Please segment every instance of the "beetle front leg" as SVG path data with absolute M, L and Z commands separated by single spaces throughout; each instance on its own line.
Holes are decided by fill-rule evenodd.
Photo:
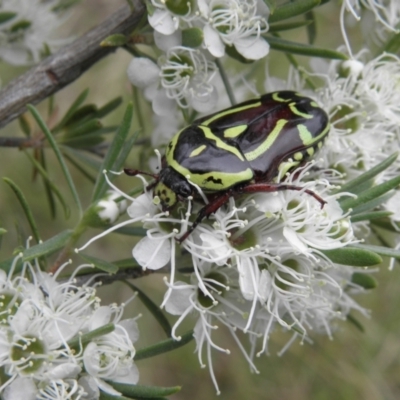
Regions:
M 327 202 L 314 192 L 308 189 L 304 189 L 304 187 L 293 185 L 276 183 L 278 184 L 268 183 L 255 183 L 244 186 L 237 191 L 240 193 L 247 193 L 268 192 L 272 192 L 288 190 L 298 191 L 302 191 L 315 198 L 320 204 L 322 209 Z
M 215 213 L 218 209 L 226 203 L 233 194 L 233 190 L 229 190 L 214 198 L 206 205 L 199 211 L 195 220 L 192 224 L 187 230 L 180 238 L 176 238 L 176 241 L 180 244 L 193 232 L 197 225 L 201 223 L 204 218 L 208 218 L 211 214 Z

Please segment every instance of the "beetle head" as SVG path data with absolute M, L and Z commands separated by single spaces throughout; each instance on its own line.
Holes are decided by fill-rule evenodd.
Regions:
M 164 211 L 170 210 L 180 199 L 188 198 L 193 193 L 193 188 L 185 177 L 170 167 L 165 167 L 167 168 L 162 169 L 159 176 L 159 181 L 156 185 L 154 189 L 154 196 L 158 196 L 161 202 L 161 206 Z

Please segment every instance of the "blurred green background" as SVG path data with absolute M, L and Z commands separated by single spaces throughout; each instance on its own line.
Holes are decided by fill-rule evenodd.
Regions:
M 398 266 L 391 272 L 384 263 L 374 275 L 379 282 L 378 289 L 357 298 L 360 304 L 371 311 L 371 319 L 355 315 L 365 328 L 364 334 L 347 322 L 339 322 L 332 341 L 326 336 L 313 336 L 313 345 L 294 343 L 281 358 L 277 354 L 290 338 L 290 334 L 276 330 L 270 340 L 270 355 L 255 360 L 260 375 L 251 374 L 247 364 L 230 335 L 222 330 L 215 335 L 215 342 L 232 350 L 230 356 L 214 352 L 213 365 L 222 393 L 220 399 L 286 399 L 290 400 L 359 399 L 371 400 L 380 399 L 391 400 L 400 399 L 400 271 Z M 182 385 L 182 391 L 170 398 L 178 400 L 200 400 L 216 398 L 215 390 L 210 379 L 208 370 L 199 368 L 194 341 L 177 351 L 138 362 L 141 384 L 168 386 Z M 85 87 L 90 87 L 89 101 L 101 106 L 114 97 L 122 95 L 126 101 L 132 95 L 124 72 L 131 56 L 119 50 L 94 66 L 75 82 L 56 95 L 56 103 L 62 113 Z M 77 215 L 74 209 L 70 218 L 66 221 L 59 207 L 56 220 L 51 219 L 41 181 L 32 179 L 32 165 L 18 149 L 1 148 L 0 176 L 12 178 L 23 190 L 38 223 L 44 239 L 75 225 Z M 4 182 L 0 182 L 0 225 L 8 230 L 8 234 L 3 236 L 0 251 L 0 261 L 9 257 L 22 238 L 29 235 L 29 228 L 20 207 L 10 189 Z M 85 32 L 123 4 L 124 0 L 87 0 L 73 10 L 73 16 L 62 29 L 67 34 Z M 332 2 L 318 10 L 317 45 L 335 48 L 341 43 L 337 2 Z M 111 235 L 92 245 L 87 252 L 97 257 L 112 260 L 130 257 L 133 244 L 131 236 Z M 136 299 L 127 309 L 126 316 L 144 315 L 138 321 L 141 334 L 137 349 L 165 339 L 161 328 Z M 154 274 L 134 282 L 159 304 L 165 290 L 161 274 Z M 116 283 L 98 290 L 105 302 L 123 302 L 132 294 L 124 285 Z M 77 171 L 71 168 L 84 205 L 88 205 L 92 187 Z M 50 172 L 56 182 L 63 182 L 61 189 L 69 204 L 73 204 L 55 158 L 48 152 L 48 165 L 54 165 Z M 286 70 L 287 62 L 283 55 L 272 51 L 270 57 L 270 74 L 274 75 Z M 0 69 L 3 85 L 26 69 L 1 65 Z M 19 125 L 15 122 L 0 131 L 1 136 L 21 136 Z M 115 181 L 125 191 L 138 183 L 123 175 Z M 107 120 L 111 124 L 118 124 L 124 111 L 123 105 Z M 285 35 L 300 41 L 304 39 L 303 29 Z M 97 230 L 89 230 L 81 242 L 97 233 Z M 188 323 L 178 331 L 182 334 L 191 327 Z M 47 105 L 41 104 L 38 109 L 44 113 Z M 299 57 L 299 61 L 307 65 L 308 59 Z M 138 152 L 128 162 L 134 162 Z M 352 32 L 357 41 L 357 30 Z

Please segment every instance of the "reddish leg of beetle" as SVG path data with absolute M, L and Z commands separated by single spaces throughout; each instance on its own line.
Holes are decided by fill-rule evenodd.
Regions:
M 298 191 L 302 191 L 315 198 L 320 204 L 322 209 L 327 202 L 314 192 L 308 189 L 304 189 L 304 187 L 277 183 L 278 184 L 264 183 L 255 183 L 243 187 L 238 189 L 236 193 L 247 193 L 268 192 L 272 192 L 289 190 Z
M 139 170 L 132 169 L 126 168 L 124 168 L 124 172 L 129 176 L 135 176 L 139 174 L 144 175 L 146 175 L 158 180 L 159 176 L 156 174 L 151 174 L 151 173 Z
M 195 220 L 185 233 L 181 237 L 176 239 L 178 243 L 182 243 L 194 230 L 197 226 L 204 218 L 208 218 L 211 214 L 216 212 L 219 208 L 225 204 L 233 194 L 234 192 L 233 190 L 229 190 L 220 195 L 215 197 L 206 205 L 199 211 Z

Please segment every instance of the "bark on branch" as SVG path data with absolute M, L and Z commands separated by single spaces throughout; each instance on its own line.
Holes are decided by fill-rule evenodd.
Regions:
M 103 57 L 116 49 L 100 46 L 100 42 L 110 35 L 116 33 L 130 34 L 137 25 L 146 10 L 141 0 L 132 0 L 134 7 L 133 13 L 128 6 L 124 6 L 98 26 L 63 48 L 8 84 L 0 93 L 0 128 L 6 125 L 27 110 L 25 105 L 38 103 L 75 80 L 84 72 Z

